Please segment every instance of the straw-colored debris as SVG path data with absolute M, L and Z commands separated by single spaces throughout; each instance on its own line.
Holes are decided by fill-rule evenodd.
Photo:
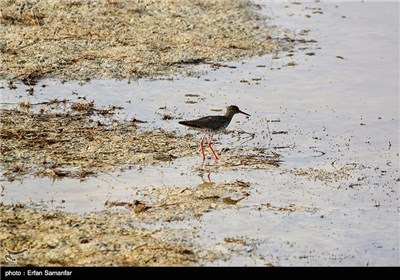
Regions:
M 51 177 L 58 179 L 65 177 L 77 177 L 83 179 L 87 176 L 103 172 L 113 171 L 131 166 L 144 166 L 173 160 L 179 157 L 198 155 L 198 142 L 191 133 L 184 136 L 159 129 L 148 131 L 136 128 L 138 120 L 125 121 L 119 120 L 113 116 L 118 108 L 111 106 L 107 108 L 96 108 L 94 102 L 83 100 L 79 102 L 73 102 L 66 100 L 53 100 L 36 104 L 21 102 L 17 108 L 0 110 L 0 152 L 0 165 L 4 177 L 10 181 L 28 174 Z M 222 168 L 233 168 L 277 166 L 279 162 L 279 155 L 270 156 L 266 155 L 236 154 L 226 154 L 220 164 Z M 203 172 L 214 167 L 210 166 L 197 171 Z M 215 164 L 214 168 L 220 168 Z
M 159 188 L 148 186 L 136 191 L 136 195 L 142 199 L 131 202 L 107 201 L 106 206 L 110 207 L 123 206 L 131 210 L 136 213 L 141 213 L 140 218 L 144 221 L 151 223 L 155 221 L 178 221 L 200 217 L 203 213 L 218 209 L 225 209 L 233 206 L 240 207 L 240 201 L 244 199 L 250 195 L 249 187 L 249 183 L 241 181 L 237 181 L 229 183 L 215 183 L 206 181 L 194 188 L 170 187 Z
M 137 196 L 144 199 L 130 202 L 112 201 L 106 201 L 107 210 L 80 215 L 69 214 L 58 211 L 52 211 L 32 209 L 23 205 L 6 206 L 0 205 L 2 214 L 1 221 L 0 239 L 2 247 L 15 251 L 21 250 L 25 245 L 28 249 L 26 254 L 16 256 L 19 265 L 69 266 L 84 265 L 97 266 L 122 265 L 126 266 L 173 265 L 200 265 L 226 256 L 218 250 L 206 250 L 197 244 L 195 239 L 196 233 L 196 228 L 170 228 L 161 223 L 178 222 L 199 217 L 204 213 L 217 209 L 240 208 L 240 201 L 250 196 L 250 184 L 242 181 L 237 181 L 230 183 L 204 183 L 195 188 L 158 188 L 146 187 L 137 192 Z M 1 265 L 11 265 L 6 259 L 1 259 Z M 151 230 L 145 230 L 146 226 L 151 226 Z M 122 205 L 127 209 L 117 208 Z
M 332 166 L 330 171 L 320 168 L 297 168 L 292 171 L 295 175 L 299 176 L 303 176 L 316 181 L 316 180 L 325 182 L 326 183 L 332 182 L 336 182 L 340 180 L 346 179 L 350 176 L 350 172 L 361 165 L 353 163 L 349 163 L 344 165 L 337 167 Z
M 150 131 L 137 130 L 136 121 L 123 122 L 112 119 L 112 114 L 117 108 L 96 109 L 92 102 L 82 101 L 81 103 L 53 100 L 36 110 L 26 103 L 21 104 L 19 109 L 1 109 L 0 144 L 1 155 L 0 160 L 5 175 L 10 181 L 17 176 L 33 172 L 38 176 L 50 176 L 56 178 L 71 176 L 83 178 L 88 175 L 102 171 L 104 172 L 133 165 L 148 165 L 157 162 L 170 161 L 179 156 L 184 156 L 192 151 L 178 147 L 180 142 L 193 140 L 191 135 L 179 136 L 162 130 Z
M 103 1 L 90 0 L 82 1 L 59 1 L 5 0 L 0 2 L 0 44 L 1 60 L 0 79 L 21 79 L 27 83 L 33 83 L 36 78 L 52 77 L 80 79 L 93 78 L 120 78 L 165 75 L 190 72 L 186 66 L 207 63 L 211 64 L 279 51 L 287 43 L 273 39 L 276 34 L 275 28 L 267 25 L 268 21 L 258 13 L 260 7 L 247 1 L 214 0 L 124 1 L 113 0 Z
M 41 266 L 162 266 L 199 266 L 223 259 L 227 259 L 236 254 L 249 254 L 249 246 L 256 246 L 257 242 L 246 237 L 238 239 L 227 234 L 223 242 L 205 249 L 198 237 L 200 228 L 187 226 L 187 222 L 200 219 L 206 213 L 222 209 L 235 211 L 239 209 L 252 208 L 261 211 L 272 211 L 277 213 L 306 212 L 315 213 L 316 208 L 293 204 L 277 206 L 267 202 L 256 205 L 242 203 L 256 192 L 249 182 L 237 180 L 229 183 L 214 183 L 205 181 L 196 187 L 154 187 L 150 186 L 137 189 L 136 194 L 137 199 L 130 201 L 105 201 L 106 210 L 79 215 L 50 210 L 33 209 L 21 204 L 7 205 L 0 204 L 1 220 L 0 240 L 2 248 L 6 250 L 19 251 L 25 250 L 25 253 L 13 256 L 17 263 L 10 263 L 9 259 L 0 259 L 2 266 L 18 265 Z M 266 261 L 266 265 L 274 265 L 270 262 Z
M 207 252 L 195 251 L 189 242 L 170 241 L 166 240 L 179 234 L 175 231 L 164 228 L 162 237 L 158 236 L 158 230 L 148 231 L 136 228 L 131 225 L 132 214 L 126 211 L 93 213 L 86 215 L 76 215 L 64 213 L 57 211 L 48 211 L 33 209 L 25 207 L 7 206 L 0 205 L 2 230 L 0 231 L 1 247 L 5 250 L 19 251 L 23 248 L 27 248 L 26 253 L 12 256 L 16 263 L 14 264 L 1 257 L 1 266 L 17 265 L 28 266 L 146 266 L 197 265 L 203 256 L 207 256 Z M 185 238 L 185 232 L 182 232 L 178 237 Z

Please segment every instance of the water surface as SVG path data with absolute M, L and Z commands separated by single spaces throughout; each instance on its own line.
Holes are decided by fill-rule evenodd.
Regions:
M 172 79 L 127 81 L 93 80 L 87 83 L 44 80 L 35 87 L 35 95 L 29 96 L 24 85 L 18 84 L 17 90 L 8 90 L 4 80 L 1 96 L 3 103 L 29 101 L 33 103 L 56 98 L 74 99 L 83 96 L 101 106 L 112 104 L 124 107 L 121 119 L 134 117 L 148 122 L 140 125 L 141 129 L 161 128 L 181 134 L 193 133 L 177 123 L 181 119 L 189 119 L 208 114 L 217 114 L 213 110 L 235 104 L 252 116 L 236 115 L 228 130 L 255 133 L 255 138 L 247 141 L 236 134 L 220 135 L 215 147 L 223 158 L 223 148 L 229 147 L 231 152 L 240 153 L 242 147 L 262 147 L 282 153 L 283 164 L 278 168 L 237 170 L 211 169 L 210 177 L 213 182 L 230 182 L 236 180 L 250 182 L 253 194 L 241 202 L 245 207 L 234 211 L 229 209 L 210 212 L 195 220 L 170 223 L 161 226 L 178 228 L 195 227 L 199 230 L 196 242 L 205 248 L 225 252 L 231 250 L 231 257 L 209 264 L 216 265 L 326 265 L 399 266 L 399 14 L 399 3 L 267 3 L 258 1 L 273 24 L 293 30 L 297 33 L 308 32 L 307 38 L 318 42 L 297 45 L 291 57 L 286 52 L 227 63 L 237 68 L 222 68 L 197 77 L 176 77 Z M 2 181 L 2 202 L 8 204 L 17 202 L 81 213 L 104 209 L 105 200 L 133 200 L 138 189 L 148 186 L 160 187 L 183 186 L 195 187 L 204 181 L 205 176 L 197 171 L 201 163 L 200 152 L 198 157 L 176 159 L 172 162 L 149 167 L 134 167 L 129 170 L 100 175 L 82 182 L 74 179 L 57 180 L 29 177 L 19 181 L 10 182 Z M 279 206 L 298 205 L 300 209 L 293 211 L 274 211 L 260 207 L 268 203 Z M 225 238 L 245 239 L 246 244 L 235 252 Z M 329 172 L 326 178 L 298 174 L 311 169 Z M 346 177 L 334 177 L 338 170 L 344 170 Z M 164 113 L 174 116 L 172 120 L 161 120 Z M 284 130 L 288 134 L 270 134 Z M 208 158 L 206 164 L 213 165 L 213 161 Z M 192 98 L 186 94 L 198 94 Z

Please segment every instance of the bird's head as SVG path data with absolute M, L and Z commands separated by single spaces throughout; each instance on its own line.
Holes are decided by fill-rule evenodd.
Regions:
M 249 116 L 250 116 L 250 115 L 242 111 L 235 105 L 231 105 L 227 107 L 227 111 L 226 114 L 229 115 L 233 115 L 239 113 Z

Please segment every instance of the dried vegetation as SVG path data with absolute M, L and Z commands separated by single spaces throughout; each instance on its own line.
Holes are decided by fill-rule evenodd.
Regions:
M 260 7 L 247 1 L 210 0 L 128 1 L 109 0 L 105 1 L 90 0 L 80 1 L 50 1 L 5 0 L 0 2 L 0 35 L 2 39 L 0 44 L 1 62 L 0 79 L 20 79 L 31 85 L 37 78 L 50 77 L 81 79 L 94 78 L 118 78 L 168 75 L 179 73 L 189 73 L 186 66 L 207 63 L 212 64 L 222 61 L 237 60 L 241 58 L 273 52 L 282 49 L 284 42 L 272 39 L 275 31 L 257 11 Z
M 25 245 L 28 249 L 25 255 L 15 257 L 18 265 L 29 266 L 116 266 L 187 265 L 194 265 L 199 261 L 200 255 L 193 251 L 191 244 L 185 244 L 175 241 L 167 241 L 165 237 L 175 234 L 172 230 L 164 229 L 161 237 L 156 235 L 158 230 L 148 231 L 136 228 L 129 224 L 132 220 L 132 214 L 127 212 L 112 212 L 93 213 L 83 216 L 64 213 L 56 211 L 46 211 L 24 207 L 6 206 L 0 206 L 2 214 L 1 218 L 2 228 L 0 235 L 2 248 L 17 251 Z M 11 265 L 2 258 L 1 265 Z
M 0 239 L 2 247 L 16 252 L 22 248 L 28 248 L 25 254 L 16 256 L 19 265 L 40 266 L 147 266 L 178 266 L 196 266 L 211 262 L 216 259 L 227 258 L 232 250 L 230 241 L 222 245 L 230 248 L 227 252 L 218 250 L 206 250 L 196 243 L 197 229 L 192 227 L 182 228 L 169 227 L 171 223 L 200 218 L 203 214 L 216 209 L 236 209 L 243 207 L 239 202 L 252 194 L 250 183 L 242 181 L 236 181 L 229 183 L 217 183 L 205 182 L 195 188 L 157 188 L 149 187 L 138 190 L 137 196 L 144 199 L 130 202 L 114 201 L 106 201 L 107 210 L 99 212 L 92 212 L 85 215 L 77 215 L 53 211 L 34 209 L 19 205 L 8 206 L 0 205 L 2 230 L 0 232 Z M 237 246 L 236 251 L 246 250 L 245 246 Z M 1 265 L 11 265 L 1 258 Z M 295 211 L 293 205 L 290 211 Z M 118 208 L 122 206 L 127 209 Z
M 4 175 L 9 181 L 32 172 L 37 176 L 49 176 L 54 178 L 71 177 L 79 177 L 83 179 L 88 175 L 122 168 L 132 165 L 149 165 L 157 162 L 170 161 L 179 156 L 184 156 L 190 154 L 190 150 L 181 149 L 179 143 L 194 140 L 191 135 L 179 136 L 173 133 L 160 130 L 150 132 L 137 129 L 136 121 L 120 121 L 112 117 L 118 108 L 113 107 L 97 109 L 93 102 L 84 101 L 80 102 L 72 102 L 65 100 L 54 100 L 34 105 L 27 103 L 20 104 L 19 108 L 7 109 L 1 109 L 0 144 L 1 157 L 0 161 L 4 171 Z M 39 106 L 40 108 L 30 108 Z
M 83 80 L 93 78 L 129 78 L 152 77 L 192 73 L 191 65 L 210 64 L 211 69 L 226 66 L 219 63 L 278 51 L 294 42 L 288 40 L 274 40 L 276 30 L 256 11 L 261 8 L 247 1 L 210 0 L 128 1 L 109 0 L 63 1 L 50 1 L 6 0 L 0 2 L 0 46 L 1 60 L 0 79 L 9 79 L 9 90 L 15 88 L 12 79 L 20 80 L 33 88 L 38 79 L 51 77 Z M 18 265 L 43 266 L 101 266 L 200 265 L 225 256 L 220 252 L 206 250 L 195 244 L 196 228 L 174 229 L 159 224 L 198 218 L 211 210 L 243 207 L 240 202 L 252 194 L 249 183 L 240 181 L 215 184 L 209 180 L 196 187 L 181 188 L 173 187 L 160 188 L 146 187 L 137 191 L 137 199 L 130 201 L 105 201 L 106 210 L 80 215 L 30 208 L 20 204 L 7 206 L 0 204 L 2 228 L 0 232 L 1 247 L 16 251 L 28 245 L 26 254 L 18 256 Z M 198 156 L 198 144 L 191 134 L 183 136 L 161 130 L 146 131 L 139 128 L 136 120 L 119 120 L 113 116 L 121 107 L 97 108 L 95 103 L 82 98 L 79 102 L 56 100 L 34 104 L 24 101 L 14 108 L 2 107 L 0 134 L 1 170 L 5 179 L 14 180 L 30 174 L 58 179 L 69 177 L 81 178 L 130 166 L 149 165 L 173 160 L 178 157 Z M 209 165 L 195 168 L 194 172 L 207 173 L 219 168 L 237 169 L 242 168 L 272 168 L 279 165 L 281 155 L 274 153 L 260 153 L 248 147 L 239 152 L 225 151 L 219 165 Z M 227 239 L 225 243 L 243 251 L 248 241 Z M 1 265 L 11 265 L 2 258 Z M 164 120 L 170 119 L 170 115 L 163 115 Z
M 97 108 L 93 102 L 82 98 L 78 103 L 67 100 L 54 100 L 33 104 L 26 102 L 20 102 L 17 107 L 6 109 L 0 109 L 0 152 L 0 165 L 4 178 L 10 181 L 32 174 L 41 177 L 45 176 L 57 179 L 72 177 L 84 179 L 89 175 L 94 175 L 98 173 L 119 170 L 133 166 L 143 166 L 172 161 L 178 157 L 198 156 L 198 143 L 191 133 L 182 136 L 175 133 L 159 129 L 150 131 L 138 128 L 139 119 L 121 120 L 115 117 L 117 111 L 123 109 L 113 106 L 106 108 Z M 274 152 L 264 151 L 260 152 L 260 148 L 243 147 L 241 151 L 228 151 L 223 153 L 223 157 L 218 165 L 206 165 L 195 167 L 193 171 L 202 173 L 212 171 L 219 168 L 229 169 L 258 168 L 268 168 L 280 166 L 280 155 Z

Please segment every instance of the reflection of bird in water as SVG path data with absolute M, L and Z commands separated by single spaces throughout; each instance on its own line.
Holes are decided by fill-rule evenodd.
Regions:
M 208 116 L 197 119 L 184 121 L 181 121 L 178 123 L 184 125 L 196 130 L 205 133 L 200 142 L 200 145 L 203 161 L 205 160 L 204 148 L 203 146 L 205 137 L 208 136 L 208 146 L 213 154 L 215 161 L 218 161 L 219 159 L 218 155 L 215 152 L 212 146 L 212 138 L 214 134 L 219 133 L 225 130 L 225 129 L 230 123 L 234 115 L 238 113 L 244 114 L 250 117 L 250 115 L 242 111 L 235 105 L 232 105 L 227 107 L 225 115 L 218 115 Z
M 201 178 L 204 184 L 205 183 L 212 183 L 211 178 L 211 172 L 209 171 L 201 173 L 198 174 Z M 207 174 L 207 177 L 208 181 L 205 180 L 204 177 L 205 174 Z

